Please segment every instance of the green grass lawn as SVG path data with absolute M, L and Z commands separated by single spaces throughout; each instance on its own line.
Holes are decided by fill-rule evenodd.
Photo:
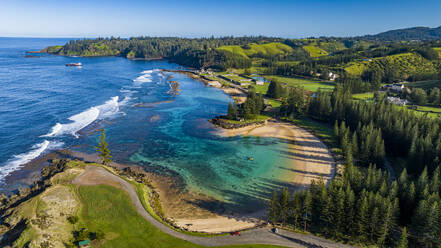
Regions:
M 273 76 L 264 76 L 269 80 L 277 80 L 282 83 L 286 83 L 288 86 L 295 87 L 303 87 L 305 90 L 313 92 L 317 92 L 319 90 L 333 90 L 335 86 L 335 84 L 331 82 L 324 82 L 305 79 L 291 77 Z
M 374 95 L 374 93 L 372 92 L 368 92 L 364 93 L 354 94 L 351 96 L 355 99 L 360 100 L 369 100 L 373 99 Z
M 256 93 L 261 93 L 259 94 L 265 95 L 267 92 L 269 85 L 269 83 L 264 83 L 264 85 L 257 85 L 253 84 L 254 89 L 255 87 Z
M 282 102 L 278 100 L 271 99 L 267 99 L 268 103 L 274 108 L 280 107 L 282 104 Z
M 436 118 L 441 116 L 441 109 L 440 107 L 428 106 L 418 106 L 417 110 L 414 110 L 414 111 L 422 113 L 422 114 L 426 114 L 430 117 Z
M 396 108 L 405 109 L 411 111 L 417 115 L 419 116 L 423 116 L 427 115 L 427 117 L 433 118 L 437 118 L 441 117 L 441 108 L 439 107 L 422 106 L 418 106 L 418 109 L 415 110 L 413 109 L 409 106 L 396 106 Z
M 105 234 L 105 241 L 100 243 L 100 247 L 136 248 L 134 247 L 172 248 L 177 247 L 181 248 L 192 247 L 203 247 L 171 236 L 161 231 L 155 227 L 138 214 L 132 204 L 128 195 L 120 189 L 105 185 L 99 185 L 95 186 L 80 186 L 78 192 L 83 206 L 80 213 L 80 225 L 82 225 L 92 232 L 101 231 Z M 279 246 L 259 245 L 241 245 L 239 246 L 226 246 L 224 247 L 246 248 L 275 248 Z

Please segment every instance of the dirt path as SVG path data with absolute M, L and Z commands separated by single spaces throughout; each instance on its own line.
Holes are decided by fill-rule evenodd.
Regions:
M 331 241 L 314 236 L 295 233 L 282 230 L 277 234 L 272 233 L 270 229 L 266 227 L 257 228 L 244 232 L 239 236 L 200 237 L 184 234 L 171 229 L 159 222 L 146 212 L 139 199 L 132 185 L 124 180 L 101 167 L 91 166 L 87 166 L 82 174 L 76 177 L 73 181 L 74 184 L 81 185 L 92 185 L 105 184 L 120 188 L 127 192 L 136 210 L 139 214 L 153 225 L 164 232 L 177 238 L 201 245 L 210 246 L 236 245 L 243 244 L 264 244 L 277 245 L 289 247 L 328 247 L 332 248 L 343 247 L 350 247 L 344 245 L 335 243 Z

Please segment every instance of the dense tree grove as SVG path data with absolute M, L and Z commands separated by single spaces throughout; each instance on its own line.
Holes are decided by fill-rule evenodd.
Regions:
M 255 118 L 255 116 L 260 114 L 263 109 L 264 105 L 263 96 L 260 94 L 256 93 L 254 89 L 252 87 L 248 92 L 246 101 L 242 104 L 240 108 L 242 116 L 246 119 L 251 119 Z
M 287 187 L 279 193 L 274 193 L 269 205 L 269 218 L 271 222 L 320 233 L 327 237 L 346 242 L 369 244 L 375 244 L 381 247 L 408 247 L 408 238 L 412 241 L 412 247 L 438 247 L 441 243 L 441 208 L 440 167 L 429 177 L 426 170 L 417 180 L 410 180 L 405 169 L 397 181 L 390 182 L 389 175 L 371 164 L 366 171 L 360 170 L 349 161 L 347 161 L 343 176 L 330 182 L 327 187 L 322 181 L 312 183 L 308 191 L 299 191 L 290 196 Z M 411 236 L 408 237 L 406 225 L 411 229 Z
M 274 194 L 269 205 L 269 218 L 271 222 L 320 233 L 334 239 L 349 242 L 376 245 L 380 247 L 438 247 L 441 243 L 441 177 L 440 173 L 441 135 L 439 131 L 441 120 L 421 117 L 406 110 L 399 109 L 387 103 L 382 95 L 376 95 L 373 102 L 357 101 L 351 100 L 351 90 L 338 84 L 333 93 L 319 92 L 313 96 L 303 95 L 301 90 L 292 90 L 300 96 L 288 97 L 281 109 L 280 114 L 285 116 L 307 110 L 304 114 L 317 120 L 333 124 L 336 145 L 340 148 L 346 160 L 343 175 L 331 181 L 327 187 L 322 181 L 313 183 L 307 191 L 294 193 L 290 196 L 287 188 Z M 404 168 L 397 180 L 391 180 L 390 175 L 382 170 L 386 156 L 405 158 Z
M 266 96 L 274 99 L 278 99 L 281 98 L 284 92 L 282 87 L 281 83 L 276 80 L 272 80 L 269 85 L 268 88 L 266 95 Z
M 226 118 L 230 120 L 237 120 L 238 118 L 242 118 L 246 120 L 254 119 L 257 115 L 261 114 L 262 111 L 264 107 L 264 103 L 263 96 L 260 94 L 255 92 L 255 89 L 251 87 L 248 92 L 247 95 L 246 101 L 238 106 L 229 102 Z
M 376 146 L 381 143 L 380 141 L 372 142 L 375 140 L 384 140 L 384 148 L 387 154 L 394 157 L 399 157 L 406 158 L 408 171 L 413 174 L 420 174 L 426 165 L 431 172 L 439 165 L 441 156 L 441 135 L 439 131 L 441 124 L 441 120 L 428 118 L 423 116 L 419 116 L 407 110 L 397 108 L 393 105 L 386 102 L 383 96 L 377 96 L 375 102 L 353 101 L 349 92 L 344 90 L 343 86 L 337 85 L 336 89 L 330 94 L 319 92 L 316 97 L 311 99 L 309 103 L 309 115 L 318 120 L 334 124 L 335 121 L 341 122 L 344 121 L 346 126 L 353 132 L 356 132 L 359 138 L 359 144 L 361 149 L 363 142 L 361 139 L 368 138 L 373 140 L 365 145 L 375 144 L 372 149 L 376 150 L 381 149 Z M 380 165 L 381 161 L 369 161 Z M 356 158 L 360 155 L 354 154 Z M 371 130 L 366 132 L 362 130 Z
M 48 52 L 64 55 L 89 56 L 120 56 L 130 58 L 155 59 L 164 58 L 177 63 L 195 68 L 210 67 L 222 69 L 231 68 L 246 68 L 251 66 L 251 60 L 233 53 L 225 51 L 219 51 L 215 49 L 220 46 L 229 45 L 245 45 L 249 43 L 268 42 L 283 42 L 285 39 L 262 37 L 247 37 L 197 38 L 189 39 L 191 38 L 163 37 L 141 37 L 126 39 L 112 37 L 108 38 L 73 40 L 58 49 L 48 48 Z

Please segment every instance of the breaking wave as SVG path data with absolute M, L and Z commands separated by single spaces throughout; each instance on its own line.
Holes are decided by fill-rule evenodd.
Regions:
M 43 154 L 46 150 L 51 150 L 59 148 L 63 146 L 62 142 L 44 140 L 43 142 L 32 146 L 31 150 L 25 153 L 14 155 L 10 160 L 6 162 L 5 166 L 0 167 L 0 180 L 4 179 L 8 175 L 12 172 L 18 170 L 23 165 L 38 157 Z
M 63 124 L 59 123 L 52 127 L 51 131 L 47 134 L 40 137 L 54 137 L 62 135 L 69 134 L 78 137 L 77 132 L 86 127 L 98 119 L 102 119 L 111 117 L 118 113 L 120 105 L 124 105 L 131 99 L 126 97 L 123 101 L 119 102 L 118 103 L 119 97 L 115 96 L 110 99 L 103 104 L 98 106 L 92 107 L 80 113 L 75 115 L 68 118 L 71 122 Z

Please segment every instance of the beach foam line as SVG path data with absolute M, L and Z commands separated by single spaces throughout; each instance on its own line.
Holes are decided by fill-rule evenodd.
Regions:
M 55 137 L 68 134 L 72 135 L 78 138 L 77 132 L 88 126 L 98 119 L 110 118 L 116 115 L 120 110 L 120 106 L 129 103 L 130 97 L 123 98 L 123 101 L 119 102 L 119 97 L 115 96 L 110 99 L 103 104 L 98 106 L 92 107 L 78 114 L 72 116 L 67 119 L 72 122 L 68 123 L 58 123 L 52 127 L 51 131 L 47 134 L 40 137 Z
M 0 180 L 3 180 L 6 176 L 15 171 L 21 168 L 21 166 L 27 163 L 43 154 L 47 150 L 51 150 L 56 149 L 61 147 L 65 144 L 61 142 L 44 140 L 43 142 L 32 146 L 30 151 L 21 154 L 15 155 L 9 160 L 8 160 L 4 166 L 0 167 Z
M 146 70 L 141 72 L 141 75 L 137 77 L 137 78 L 133 80 L 137 85 L 144 83 L 148 83 L 152 82 L 152 74 L 161 71 L 158 69 L 153 69 L 149 70 Z

